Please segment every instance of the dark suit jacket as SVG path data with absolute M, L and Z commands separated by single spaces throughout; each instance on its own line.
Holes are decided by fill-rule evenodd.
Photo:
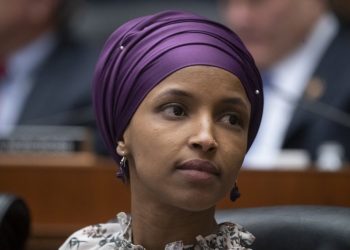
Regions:
M 288 130 L 284 143 L 284 148 L 293 148 L 304 149 L 311 153 L 312 158 L 316 159 L 318 147 L 324 143 L 330 141 L 334 141 L 342 144 L 346 152 L 346 158 L 350 161 L 350 59 L 350 30 L 341 29 L 325 53 L 315 71 L 312 79 L 309 85 L 300 104 L 296 109 Z M 312 87 L 317 87 L 320 92 L 314 96 L 310 95 Z
M 92 107 L 91 92 L 91 86 L 94 69 L 98 57 L 99 49 L 79 42 L 72 39 L 65 38 L 60 40 L 57 46 L 39 68 L 35 75 L 33 88 L 26 101 L 23 109 L 20 115 L 18 125 L 72 125 L 85 126 L 91 128 L 97 145 L 96 150 L 105 154 L 105 150 L 100 138 L 97 134 Z
M 74 41 L 65 39 L 59 42 L 57 46 L 50 55 L 47 60 L 43 62 L 34 76 L 34 82 L 32 90 L 26 101 L 19 120 L 19 124 L 54 125 L 90 125 L 93 120 L 91 106 L 91 85 L 94 68 L 97 58 L 97 51 L 91 49 L 87 46 Z

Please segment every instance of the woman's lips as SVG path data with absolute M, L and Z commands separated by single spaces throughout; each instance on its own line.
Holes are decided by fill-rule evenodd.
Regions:
M 193 160 L 189 160 L 184 162 L 177 166 L 177 170 L 181 171 L 181 173 L 185 175 L 189 178 L 195 180 L 207 180 L 216 176 L 220 176 L 220 172 L 218 168 L 212 162 L 205 160 L 195 159 Z

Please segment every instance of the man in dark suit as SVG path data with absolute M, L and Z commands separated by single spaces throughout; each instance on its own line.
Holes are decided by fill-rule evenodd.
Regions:
M 77 0 L 14 0 L 1 7 L 0 16 L 0 62 L 4 67 L 3 74 L 0 78 L 0 135 L 5 136 L 9 134 L 19 125 L 77 125 L 84 126 L 94 129 L 95 125 L 91 108 L 91 93 L 90 88 L 94 67 L 98 54 L 97 50 L 82 42 L 74 39 L 68 28 L 69 19 L 77 6 Z
M 319 158 L 326 147 L 336 149 L 336 153 L 350 159 L 350 63 L 348 59 L 350 55 L 350 33 L 340 26 L 337 19 L 329 9 L 327 1 L 321 0 L 252 0 L 248 1 L 236 0 L 226 0 L 221 2 L 224 5 L 222 9 L 226 20 L 241 37 L 254 57 L 262 73 L 265 87 L 265 105 L 263 121 L 256 141 L 248 155 L 245 162 L 246 166 L 263 167 L 274 166 L 283 149 L 302 149 L 308 152 L 312 160 Z
M 346 160 L 350 161 L 350 63 L 349 59 L 350 55 L 350 34 L 349 30 L 340 28 L 337 34 L 332 41 L 325 52 L 316 68 L 300 102 L 295 111 L 283 144 L 283 148 L 300 148 L 308 150 L 314 159 L 317 155 L 317 150 L 319 146 L 326 142 L 337 142 L 342 145 Z

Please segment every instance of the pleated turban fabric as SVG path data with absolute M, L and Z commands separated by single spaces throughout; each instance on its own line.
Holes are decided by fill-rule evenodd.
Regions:
M 138 18 L 129 21 L 118 28 L 107 40 L 97 62 L 93 84 L 93 101 L 98 126 L 108 149 L 117 162 L 121 159 L 115 152 L 117 141 L 121 139 L 123 134 L 136 110 L 147 94 L 166 77 L 178 70 L 188 66 L 200 65 L 213 66 L 226 70 L 239 78 L 245 90 L 251 105 L 251 115 L 248 136 L 248 150 L 251 145 L 257 133 L 262 116 L 263 104 L 262 80 L 252 57 L 238 36 L 228 28 L 223 25 L 194 14 L 180 11 L 166 11 Z

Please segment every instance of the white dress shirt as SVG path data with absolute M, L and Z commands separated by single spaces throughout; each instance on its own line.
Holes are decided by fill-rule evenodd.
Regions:
M 42 36 L 37 39 L 30 44 L 21 49 L 7 59 L 6 65 L 7 69 L 5 78 L 1 79 L 0 90 L 0 136 L 6 136 L 11 132 L 17 123 L 26 100 L 33 86 L 33 81 L 36 71 L 54 48 L 56 41 L 53 34 L 49 33 Z
M 279 164 L 277 161 L 282 151 L 282 145 L 296 105 L 319 62 L 322 56 L 333 39 L 335 37 L 339 27 L 337 20 L 332 14 L 328 14 L 320 18 L 313 30 L 302 45 L 283 60 L 277 64 L 269 71 L 270 81 L 274 88 L 265 87 L 265 101 L 263 119 L 257 137 L 246 157 L 244 163 L 245 167 L 262 169 L 276 166 Z

